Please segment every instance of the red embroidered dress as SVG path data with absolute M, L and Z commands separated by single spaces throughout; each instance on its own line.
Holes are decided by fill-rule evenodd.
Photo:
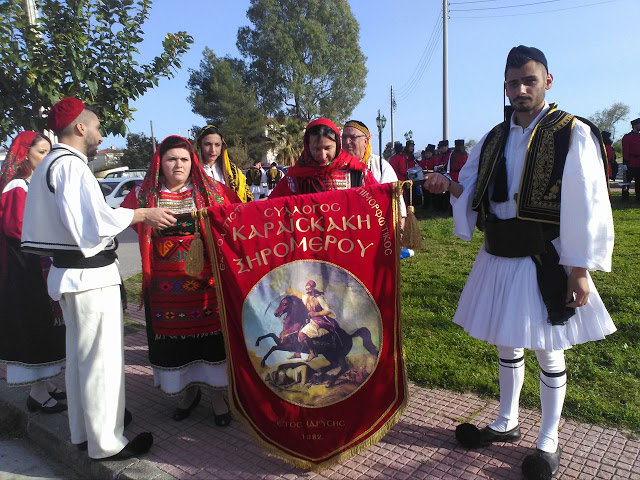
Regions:
M 15 177 L 18 172 L 18 166 L 26 159 L 28 150 L 38 132 L 21 132 L 14 141 L 0 173 L 0 306 L 0 363 L 7 363 L 7 382 L 14 385 L 30 384 L 59 374 L 65 361 L 65 326 L 58 302 L 54 302 L 48 297 L 46 279 L 51 261 L 49 257 L 42 257 L 22 252 L 20 246 L 25 204 L 28 191 L 28 180 Z
M 171 209 L 176 215 L 177 221 L 175 225 L 163 230 L 153 230 L 146 226 L 136 228 L 139 236 L 143 270 L 143 291 L 150 362 L 154 368 L 155 384 L 167 393 L 174 394 L 193 384 L 221 387 L 226 385 L 226 357 L 211 266 L 205 245 L 205 258 L 203 271 L 196 277 L 187 276 L 184 268 L 194 235 L 196 223 L 190 212 L 217 203 L 234 203 L 239 201 L 236 194 L 204 173 L 195 154 L 191 153 L 191 183 L 177 193 L 171 193 L 164 187 L 160 173 L 160 162 L 159 147 L 141 187 L 131 192 L 122 204 L 124 208 L 159 207 Z

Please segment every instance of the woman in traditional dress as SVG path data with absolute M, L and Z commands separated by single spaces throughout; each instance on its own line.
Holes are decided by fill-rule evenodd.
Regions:
M 58 302 L 52 302 L 47 293 L 46 278 L 51 261 L 48 257 L 42 257 L 22 252 L 20 248 L 24 209 L 31 176 L 34 169 L 51 149 L 51 142 L 38 132 L 26 131 L 19 134 L 12 144 L 0 174 L 0 292 L 0 363 L 7 363 L 7 383 L 11 386 L 32 385 L 27 401 L 29 411 L 41 411 L 47 413 L 54 413 L 66 410 L 67 406 L 57 401 L 66 398 L 65 393 L 56 389 L 49 380 L 60 374 L 65 361 L 65 328 Z
M 155 385 L 168 395 L 183 395 L 172 417 L 177 421 L 187 418 L 201 399 L 201 386 L 213 387 L 212 400 L 216 426 L 228 426 L 231 418 L 223 393 L 227 386 L 226 357 L 211 266 L 205 246 L 204 253 L 204 267 L 200 275 L 192 277 L 185 273 L 186 258 L 196 230 L 202 222 L 193 220 L 191 212 L 211 205 L 239 202 L 237 195 L 225 186 L 206 175 L 189 142 L 182 137 L 169 136 L 159 145 L 142 184 L 130 193 L 121 205 L 126 208 L 163 207 L 171 209 L 178 218 L 176 225 L 158 232 L 146 226 L 137 225 L 143 272 L 143 295 L 145 307 L 150 362 L 153 367 Z
M 334 123 L 325 118 L 320 118 L 309 123 L 304 133 L 304 148 L 301 156 L 294 166 L 290 168 L 284 178 L 279 182 L 271 193 L 270 198 L 300 194 L 314 193 L 333 190 L 338 190 L 361 186 L 373 185 L 378 183 L 366 166 L 360 159 L 349 154 L 341 148 L 341 142 L 340 131 Z
M 228 154 L 226 142 L 217 127 L 210 125 L 204 127 L 197 137 L 196 142 L 196 154 L 202 161 L 205 173 L 219 182 L 225 185 L 235 192 L 243 203 L 254 200 L 245 176 L 239 168 L 235 164 L 231 162 Z

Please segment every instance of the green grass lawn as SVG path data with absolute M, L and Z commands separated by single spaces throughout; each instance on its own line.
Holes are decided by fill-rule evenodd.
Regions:
M 482 241 L 482 233 L 477 231 L 472 242 L 463 242 L 452 234 L 453 219 L 434 216 L 417 209 L 425 247 L 412 258 L 401 261 L 402 283 L 402 309 L 408 376 L 419 385 L 438 387 L 463 392 L 467 391 L 494 398 L 499 398 L 497 355 L 495 347 L 472 338 L 451 321 L 457 305 L 457 301 Z M 581 421 L 610 425 L 640 433 L 640 246 L 640 206 L 634 200 L 622 204 L 618 195 L 613 200 L 616 240 L 612 273 L 594 272 L 594 281 L 619 331 L 604 340 L 576 346 L 566 352 L 569 379 L 564 412 L 565 417 Z M 539 408 L 538 367 L 534 352 L 527 352 L 525 382 L 521 396 L 521 405 Z
M 415 257 L 401 261 L 402 281 L 402 312 L 404 323 L 404 339 L 409 377 L 419 385 L 475 393 L 483 396 L 499 398 L 497 356 L 495 347 L 472 338 L 451 321 L 461 292 L 477 252 L 482 242 L 482 234 L 477 232 L 472 242 L 463 242 L 452 234 L 453 219 L 428 215 L 419 207 L 417 213 L 423 234 L 424 247 Z M 640 206 L 633 200 L 622 205 L 618 194 L 613 200 L 616 241 L 612 273 L 595 272 L 592 277 L 619 331 L 604 340 L 576 346 L 566 352 L 569 377 L 564 416 L 580 421 L 610 425 L 640 434 L 640 282 Z M 538 365 L 533 352 L 526 352 L 527 372 L 520 405 L 539 408 Z M 133 306 L 139 303 L 141 274 L 126 280 L 128 298 Z

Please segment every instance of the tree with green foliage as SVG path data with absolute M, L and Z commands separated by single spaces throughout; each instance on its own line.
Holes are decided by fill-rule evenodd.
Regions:
M 131 133 L 127 135 L 126 142 L 126 149 L 121 160 L 122 165 L 137 169 L 144 168 L 148 168 L 154 152 L 153 145 L 153 139 L 147 136 L 143 133 Z
M 255 90 L 246 83 L 247 74 L 244 62 L 230 57 L 218 58 L 210 48 L 205 47 L 198 71 L 191 69 L 188 84 L 190 95 L 188 99 L 192 106 L 192 111 L 204 117 L 208 123 L 217 126 L 223 133 L 229 147 L 236 147 L 238 156 L 242 150 L 249 159 L 260 159 L 266 152 L 266 139 L 265 135 L 266 121 L 264 112 L 258 105 L 258 99 Z
M 359 46 L 359 26 L 346 0 L 309 0 L 302 2 L 295 0 L 252 0 L 246 15 L 253 25 L 240 28 L 237 37 L 237 45 L 241 54 L 250 60 L 249 72 L 265 110 L 273 115 L 283 111 L 288 115 L 306 122 L 315 117 L 325 116 L 340 124 L 348 117 L 364 96 L 367 71 L 365 64 L 366 59 Z
M 134 110 L 128 103 L 158 84 L 159 78 L 170 78 L 181 65 L 180 60 L 194 39 L 185 32 L 167 34 L 162 43 L 162 53 L 147 64 L 141 65 L 134 58 L 143 39 L 142 25 L 149 16 L 152 0 L 39 0 L 39 16 L 33 24 L 27 17 L 22 2 L 11 0 L 0 0 L 0 16 L 2 20 L 0 31 L 0 55 L 2 62 L 0 73 L 0 143 L 22 128 L 43 131 L 45 124 L 44 112 L 65 96 L 77 97 L 97 109 L 105 133 L 126 135 L 125 122 L 132 119 Z
M 383 157 L 387 160 L 389 160 L 394 153 L 393 146 L 392 142 L 387 142 L 384 149 L 383 153 Z
M 286 118 L 284 119 L 275 119 L 271 121 L 268 127 L 268 132 L 269 146 L 276 152 L 276 160 L 279 165 L 289 166 L 294 165 L 302 153 L 303 147 L 303 139 L 305 126 L 298 120 L 293 118 Z
M 466 141 L 464 145 L 467 152 L 468 153 L 477 143 L 478 142 L 474 139 L 468 139 L 470 140 Z
M 630 107 L 622 102 L 616 102 L 609 107 L 596 112 L 589 119 L 602 131 L 607 131 L 612 134 L 612 138 L 615 137 L 615 124 L 627 117 L 630 111 Z

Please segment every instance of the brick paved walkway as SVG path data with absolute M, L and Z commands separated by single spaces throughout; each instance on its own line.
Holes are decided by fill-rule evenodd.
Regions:
M 134 420 L 126 432 L 129 438 L 144 430 L 152 431 L 155 439 L 151 452 L 143 457 L 171 476 L 181 479 L 426 479 L 519 479 L 522 459 L 534 449 L 540 415 L 538 411 L 521 409 L 520 416 L 523 437 L 520 442 L 504 446 L 492 446 L 476 451 L 467 451 L 458 446 L 453 434 L 458 423 L 469 419 L 480 426 L 494 420 L 498 407 L 497 402 L 485 400 L 471 394 L 460 394 L 442 390 L 410 386 L 410 403 L 400 422 L 376 445 L 344 463 L 318 473 L 301 470 L 265 453 L 239 422 L 235 421 L 226 429 L 215 427 L 208 391 L 188 419 L 178 423 L 170 419 L 178 400 L 167 396 L 153 386 L 152 371 L 148 363 L 143 313 L 133 306 L 127 313 L 129 320 L 125 342 L 127 407 L 133 412 Z M 618 430 L 564 420 L 561 424 L 560 441 L 563 451 L 559 479 L 640 479 L 640 440 L 630 438 Z M 67 431 L 59 441 L 69 441 Z M 0 374 L 4 379 L 4 369 L 0 369 Z

